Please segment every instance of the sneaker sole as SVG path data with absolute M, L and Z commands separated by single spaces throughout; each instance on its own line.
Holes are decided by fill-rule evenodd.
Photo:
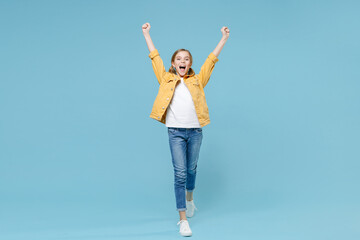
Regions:
M 192 233 L 186 234 L 179 233 L 183 236 L 186 237 L 192 236 Z

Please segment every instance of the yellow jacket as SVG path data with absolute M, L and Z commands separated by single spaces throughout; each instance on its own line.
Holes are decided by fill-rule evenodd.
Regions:
M 149 56 L 151 59 L 154 72 L 160 85 L 158 93 L 154 103 L 150 117 L 160 122 L 165 124 L 167 108 L 172 99 L 177 81 L 180 81 L 180 76 L 166 71 L 161 58 L 156 48 L 155 50 L 150 52 Z M 196 112 L 201 128 L 210 123 L 208 107 L 206 102 L 205 95 L 203 88 L 205 87 L 209 80 L 215 64 L 219 60 L 212 51 L 208 56 L 199 73 L 200 74 L 184 75 L 184 82 L 189 90 L 193 100 Z

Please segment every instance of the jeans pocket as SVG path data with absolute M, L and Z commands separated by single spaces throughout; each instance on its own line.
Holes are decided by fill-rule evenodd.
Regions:
M 202 133 L 202 128 L 197 128 L 194 130 L 198 133 Z
M 171 133 L 175 133 L 177 130 L 175 128 L 169 127 L 168 128 L 168 132 Z

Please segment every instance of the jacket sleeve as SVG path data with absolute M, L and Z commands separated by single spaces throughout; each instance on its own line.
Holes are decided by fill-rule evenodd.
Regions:
M 163 78 L 166 72 L 165 69 L 163 62 L 159 54 L 157 49 L 151 51 L 149 55 L 149 56 L 152 61 L 152 63 L 153 69 L 159 83 L 160 85 L 161 83 Z
M 203 88 L 206 86 L 209 80 L 213 70 L 216 62 L 219 60 L 212 51 L 208 56 L 205 62 L 202 66 L 198 76 L 199 76 L 199 80 L 201 81 Z

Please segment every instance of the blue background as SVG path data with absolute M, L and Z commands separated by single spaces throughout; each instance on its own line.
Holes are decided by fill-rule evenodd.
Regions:
M 187 1 L 2 1 L 0 7 L 0 237 L 7 240 L 96 239 L 179 239 L 173 182 L 173 171 L 166 126 L 148 117 L 159 88 L 140 26 L 150 21 L 152 38 L 168 70 L 172 53 L 179 48 L 189 49 L 194 57 L 193 69 L 198 73 L 202 64 L 221 38 L 220 27 L 229 26 L 230 37 L 221 53 L 205 92 L 212 122 L 204 128 L 204 137 L 200 154 L 194 199 L 199 210 L 190 221 L 194 239 L 224 239 L 279 240 L 360 239 L 360 194 L 359 189 L 360 123 L 360 62 L 359 1 Z

